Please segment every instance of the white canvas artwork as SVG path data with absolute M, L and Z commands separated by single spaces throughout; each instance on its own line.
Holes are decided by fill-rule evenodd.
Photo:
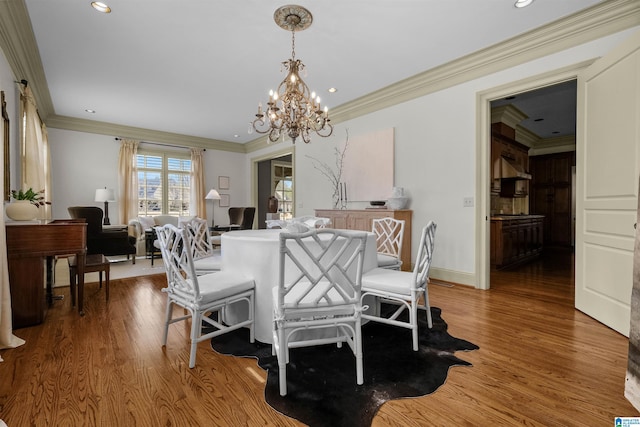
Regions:
M 394 128 L 389 128 L 349 138 L 346 154 L 343 173 L 343 181 L 346 185 L 347 200 L 351 202 L 379 200 L 386 200 L 391 194 L 394 183 Z

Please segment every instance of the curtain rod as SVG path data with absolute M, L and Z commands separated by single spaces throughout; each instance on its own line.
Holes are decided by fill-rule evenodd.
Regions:
M 170 147 L 186 149 L 190 149 L 192 147 L 180 146 L 171 144 L 161 143 L 150 142 L 144 141 L 140 141 L 140 143 L 148 144 L 153 145 L 166 146 Z M 118 141 L 123 140 L 123 138 L 117 137 L 115 137 L 115 140 Z M 206 148 L 203 148 L 203 151 L 206 151 Z

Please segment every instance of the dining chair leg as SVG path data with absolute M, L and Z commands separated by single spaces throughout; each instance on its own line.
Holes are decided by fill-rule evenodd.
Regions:
M 429 299 L 427 291 L 424 292 L 425 309 L 427 314 L 427 318 L 428 328 L 431 329 L 432 327 L 432 315 L 431 315 Z
M 356 355 L 355 353 L 356 362 L 357 384 L 362 385 L 364 381 L 363 378 L 363 360 L 362 341 L 361 324 L 357 324 L 356 326 L 354 339 L 356 340 L 355 344 L 356 348 Z
M 169 327 L 172 316 L 172 303 L 169 299 L 167 302 L 165 318 L 165 323 L 163 335 L 162 344 L 164 347 L 167 344 L 168 332 Z
M 202 326 L 202 313 L 194 310 L 192 316 L 191 339 L 191 346 L 190 353 L 189 368 L 195 367 L 196 355 L 198 340 Z

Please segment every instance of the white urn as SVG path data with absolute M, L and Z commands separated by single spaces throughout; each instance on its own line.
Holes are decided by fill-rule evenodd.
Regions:
M 33 220 L 37 218 L 39 211 L 37 206 L 33 205 L 30 201 L 26 200 L 14 200 L 5 207 L 6 214 L 10 219 L 18 221 L 22 221 Z
M 409 198 L 404 195 L 404 187 L 393 187 L 392 192 L 392 196 L 387 200 L 387 204 L 390 209 L 395 210 L 403 209 L 408 205 Z

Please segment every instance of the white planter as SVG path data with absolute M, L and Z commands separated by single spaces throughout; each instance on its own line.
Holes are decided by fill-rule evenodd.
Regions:
M 14 200 L 6 206 L 5 210 L 7 217 L 13 220 L 20 221 L 29 220 L 33 220 L 37 218 L 39 211 L 38 207 L 34 205 L 30 202 L 26 200 Z

